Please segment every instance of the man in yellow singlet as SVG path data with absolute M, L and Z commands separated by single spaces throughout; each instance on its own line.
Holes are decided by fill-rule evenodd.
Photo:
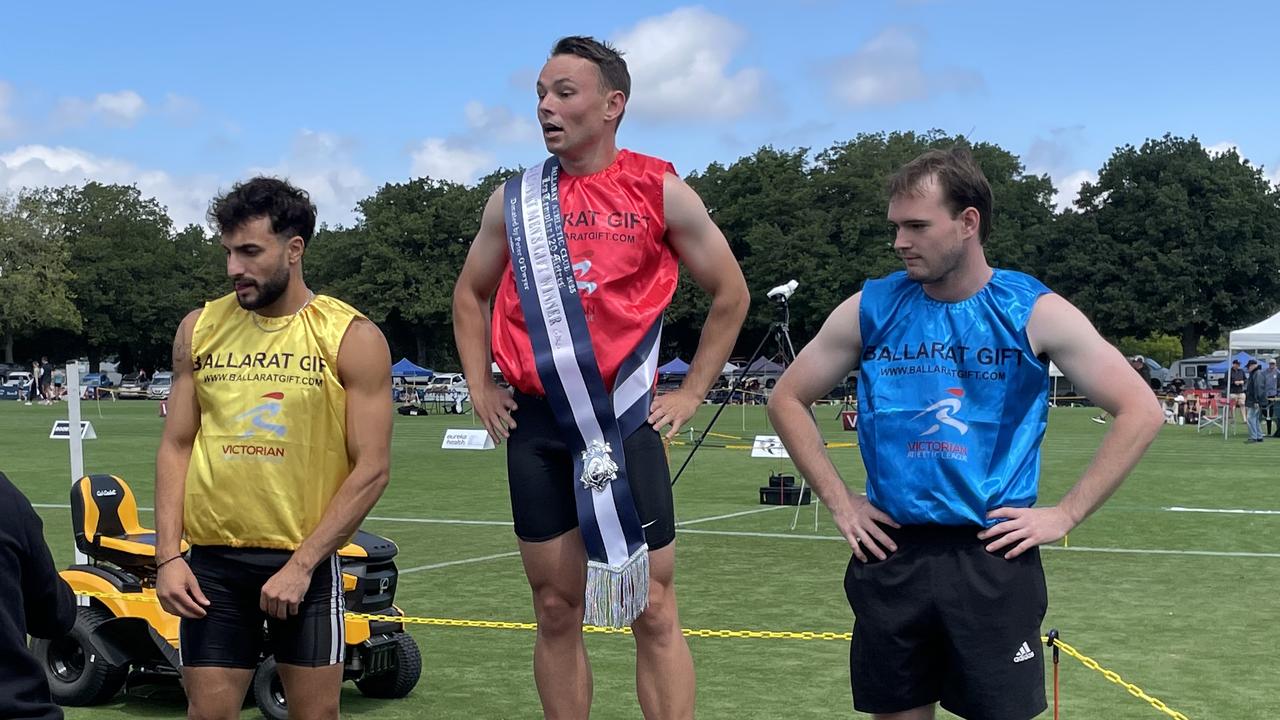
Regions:
M 388 483 L 391 428 L 390 358 L 386 340 L 375 325 L 345 302 L 309 291 L 302 277 L 302 260 L 315 226 L 316 210 L 306 193 L 280 180 L 259 177 L 240 184 L 213 202 L 208 218 L 220 232 L 234 291 L 189 313 L 179 325 L 173 347 L 173 385 L 156 466 L 157 594 L 164 609 L 182 617 L 180 647 L 190 718 L 237 718 L 257 663 L 264 650 L 276 658 L 292 718 L 337 718 L 343 669 L 343 592 L 336 551 L 351 538 Z M 179 552 L 182 537 L 192 545 L 187 556 Z

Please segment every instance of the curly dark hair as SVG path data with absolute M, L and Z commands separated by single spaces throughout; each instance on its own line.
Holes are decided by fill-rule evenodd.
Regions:
M 283 239 L 295 236 L 301 237 L 305 245 L 314 235 L 317 211 L 307 192 L 280 179 L 260 176 L 234 185 L 230 191 L 214 199 L 207 214 L 208 223 L 224 235 L 234 231 L 256 218 L 267 217 L 271 221 L 272 232 Z

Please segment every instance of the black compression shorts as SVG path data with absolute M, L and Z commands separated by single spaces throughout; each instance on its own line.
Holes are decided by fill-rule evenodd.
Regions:
M 516 426 L 508 440 L 507 463 L 513 518 L 517 537 L 528 542 L 547 541 L 578 527 L 573 485 L 573 460 L 547 400 L 517 392 L 515 398 L 518 407 L 513 416 Z M 632 496 L 651 552 L 670 544 L 675 538 L 674 506 L 666 453 L 659 435 L 647 422 L 624 440 L 625 463 Z
M 209 546 L 191 547 L 189 565 L 210 605 L 202 619 L 181 619 L 179 655 L 184 666 L 255 668 L 263 655 L 274 655 L 278 663 L 314 667 L 321 667 L 343 662 L 345 649 L 344 601 L 339 563 L 336 555 L 316 568 L 297 614 L 283 621 L 269 617 L 259 607 L 262 586 L 290 559 L 291 551 Z

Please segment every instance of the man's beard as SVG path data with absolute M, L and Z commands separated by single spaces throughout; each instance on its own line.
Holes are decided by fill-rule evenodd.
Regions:
M 267 278 L 262 282 L 253 281 L 257 290 L 256 297 L 249 299 L 242 298 L 237 292 L 237 300 L 243 309 L 253 311 L 269 306 L 278 300 L 288 288 L 290 279 L 290 274 L 288 266 L 284 266 L 275 274 Z

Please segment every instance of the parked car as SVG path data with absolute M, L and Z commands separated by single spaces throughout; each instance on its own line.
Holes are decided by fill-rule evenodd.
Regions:
M 16 371 L 8 373 L 4 386 L 15 386 L 24 389 L 29 385 L 32 376 L 30 372 L 26 371 Z
M 168 398 L 171 389 L 173 376 L 171 372 L 156 372 L 148 386 L 147 395 L 148 399 L 165 400 Z
M 125 399 L 142 399 L 147 397 L 148 382 L 141 380 L 141 375 L 137 373 L 133 373 L 123 377 L 118 392 L 118 397 Z

